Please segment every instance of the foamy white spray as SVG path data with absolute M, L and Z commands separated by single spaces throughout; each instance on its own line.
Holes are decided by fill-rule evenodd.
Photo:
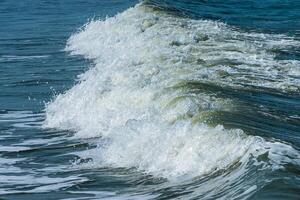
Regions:
M 179 18 L 138 5 L 137 6 L 104 21 L 91 21 L 78 33 L 72 36 L 68 42 L 67 50 L 93 60 L 96 66 L 81 75 L 79 83 L 64 94 L 58 95 L 55 100 L 47 105 L 45 127 L 75 130 L 77 138 L 100 137 L 100 148 L 85 152 L 81 157 L 92 157 L 96 166 L 135 167 L 150 174 L 171 179 L 182 177 L 188 178 L 207 174 L 220 169 L 224 169 L 238 162 L 247 162 L 251 155 L 255 156 L 269 151 L 270 161 L 280 167 L 278 159 L 278 149 L 288 149 L 284 152 L 293 154 L 295 159 L 290 162 L 299 162 L 299 153 L 287 145 L 266 142 L 263 138 L 248 136 L 240 130 L 226 130 L 220 125 L 213 128 L 203 123 L 193 124 L 193 118 L 207 111 L 229 109 L 233 106 L 230 100 L 222 99 L 203 93 L 188 93 L 174 87 L 188 81 L 198 81 L 237 87 L 255 86 L 297 91 L 300 80 L 289 74 L 289 69 L 294 68 L 298 61 L 276 60 L 270 50 L 299 46 L 299 42 L 283 35 L 250 34 L 237 31 L 220 22 Z M 285 156 L 279 153 L 280 157 Z

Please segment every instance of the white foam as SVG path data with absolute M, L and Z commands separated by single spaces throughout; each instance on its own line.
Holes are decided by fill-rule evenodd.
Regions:
M 87 179 L 80 177 L 71 176 L 66 178 L 51 178 L 47 176 L 21 175 L 22 176 L 6 175 L 0 175 L 0 179 L 2 188 L 0 190 L 0 194 L 4 195 L 5 194 L 31 193 L 40 193 L 52 191 L 56 191 L 63 188 L 67 188 L 80 183 L 87 181 Z M 28 190 L 16 188 L 15 185 L 21 186 L 32 187 L 33 189 Z
M 22 128 L 26 128 L 30 127 L 31 128 L 37 125 L 39 125 L 39 126 L 43 123 L 39 122 L 42 121 L 44 119 L 44 115 L 40 113 L 33 113 L 30 111 L 9 111 L 9 112 L 1 114 L 0 115 L 0 123 L 4 123 L 3 122 L 7 123 L 11 123 L 12 126 Z
M 15 61 L 19 61 L 19 60 L 21 61 L 26 60 L 41 59 L 47 58 L 51 56 L 47 55 L 38 55 L 26 56 L 10 55 L 4 55 L 0 57 L 0 61 L 6 61 L 4 62 Z
M 157 126 L 159 122 L 140 122 L 134 126 L 130 126 L 120 127 L 110 134 L 113 141 L 105 148 L 91 152 L 83 156 L 92 157 L 98 165 L 124 167 L 136 167 L 141 170 L 155 175 L 161 177 L 165 177 L 171 179 L 180 177 L 189 178 L 200 175 L 207 174 L 213 171 L 223 169 L 241 160 L 244 155 L 248 152 L 249 148 L 257 142 L 255 138 L 249 138 L 240 131 L 231 130 L 227 131 L 220 126 L 214 128 L 210 128 L 203 125 L 194 127 L 189 124 L 184 122 L 174 124 L 173 126 L 160 124 L 160 126 Z
M 86 25 L 83 30 L 71 37 L 68 42 L 67 50 L 94 60 L 95 67 L 82 74 L 80 83 L 65 93 L 57 96 L 54 101 L 47 105 L 45 127 L 75 130 L 77 138 L 101 137 L 99 147 L 80 156 L 92 158 L 96 166 L 133 167 L 154 175 L 174 179 L 181 177 L 187 178 L 204 175 L 220 169 L 225 169 L 238 162 L 246 162 L 252 156 L 256 156 L 270 151 L 276 156 L 277 143 L 266 142 L 263 138 L 248 136 L 240 130 L 226 130 L 221 125 L 213 128 L 202 123 L 194 124 L 192 119 L 205 111 L 228 109 L 233 106 L 230 100 L 216 98 L 207 94 L 186 93 L 185 88 L 175 89 L 171 87 L 189 81 L 212 82 L 233 87 L 240 87 L 244 85 L 261 86 L 289 90 L 298 89 L 299 80 L 290 76 L 287 71 L 299 61 L 278 61 L 270 51 L 275 48 L 286 48 L 298 46 L 299 42 L 285 36 L 248 33 L 239 32 L 220 22 L 179 18 L 152 10 L 139 5 L 112 18 L 108 18 L 104 21 L 93 21 Z M 297 163 L 299 159 L 298 152 L 291 148 L 287 152 L 293 151 Z M 226 60 L 231 60 L 227 66 Z

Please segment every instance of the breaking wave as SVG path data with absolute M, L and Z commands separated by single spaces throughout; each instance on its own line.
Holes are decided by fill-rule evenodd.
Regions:
M 238 129 L 226 129 L 221 125 L 211 126 L 206 123 L 205 116 L 234 108 L 234 100 L 218 97 L 212 93 L 195 89 L 195 84 L 210 84 L 233 88 L 266 88 L 283 91 L 299 91 L 300 77 L 299 61 L 275 59 L 275 51 L 300 47 L 300 42 L 284 35 L 248 33 L 220 22 L 205 20 L 195 20 L 179 17 L 140 4 L 111 18 L 89 22 L 77 33 L 70 37 L 66 49 L 75 55 L 81 55 L 94 61 L 94 66 L 80 76 L 80 82 L 64 94 L 59 95 L 47 105 L 44 127 L 74 130 L 76 138 L 98 138 L 98 147 L 79 154 L 83 158 L 92 158 L 93 161 L 81 167 L 116 167 L 135 168 L 156 177 L 161 177 L 171 180 L 187 180 L 197 177 L 201 177 L 234 167 L 239 168 L 239 174 L 246 173 L 250 165 L 273 169 L 282 168 L 286 162 L 299 165 L 299 152 L 287 144 L 276 141 L 269 141 L 259 136 L 250 136 Z M 231 179 L 235 180 L 239 175 L 232 175 Z M 248 189 L 254 188 L 253 183 Z

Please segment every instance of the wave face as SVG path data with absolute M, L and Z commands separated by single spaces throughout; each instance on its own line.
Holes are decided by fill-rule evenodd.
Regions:
M 82 167 L 111 167 L 132 168 L 155 177 L 167 179 L 170 183 L 196 181 L 203 185 L 189 197 L 222 197 L 240 198 L 248 196 L 263 186 L 267 180 L 257 181 L 254 176 L 264 176 L 272 171 L 283 168 L 286 162 L 299 166 L 300 162 L 299 152 L 289 145 L 276 141 L 267 140 L 261 137 L 248 135 L 239 129 L 226 129 L 221 125 L 211 126 L 208 122 L 209 117 L 216 115 L 221 111 L 232 110 L 237 105 L 233 99 L 220 97 L 213 93 L 196 87 L 203 85 L 211 85 L 233 89 L 266 89 L 287 92 L 299 91 L 300 70 L 294 67 L 300 64 L 298 60 L 276 60 L 274 51 L 300 47 L 300 42 L 284 35 L 248 33 L 220 22 L 205 20 L 195 20 L 179 17 L 140 4 L 104 21 L 91 21 L 69 39 L 66 49 L 75 55 L 81 55 L 94 61 L 94 66 L 80 76 L 80 82 L 67 92 L 59 95 L 46 108 L 46 120 L 43 127 L 73 130 L 76 138 L 97 138 L 97 148 L 80 153 L 80 158 L 92 158 L 91 162 L 77 166 Z

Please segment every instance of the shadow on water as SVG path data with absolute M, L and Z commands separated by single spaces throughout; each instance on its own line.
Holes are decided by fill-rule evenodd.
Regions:
M 300 138 L 299 134 L 300 126 L 300 95 L 296 92 L 285 93 L 281 91 L 265 88 L 251 87 L 234 89 L 229 87 L 224 87 L 216 85 L 212 83 L 206 83 L 194 81 L 188 81 L 174 87 L 178 89 L 183 88 L 183 90 L 190 94 L 199 94 L 204 93 L 219 98 L 231 100 L 233 105 L 230 109 L 226 110 L 213 111 L 205 117 L 205 121 L 213 126 L 220 124 L 222 124 L 227 128 L 239 128 L 243 130 L 248 134 L 262 136 L 268 138 L 279 139 L 294 144 L 296 148 L 300 146 Z

